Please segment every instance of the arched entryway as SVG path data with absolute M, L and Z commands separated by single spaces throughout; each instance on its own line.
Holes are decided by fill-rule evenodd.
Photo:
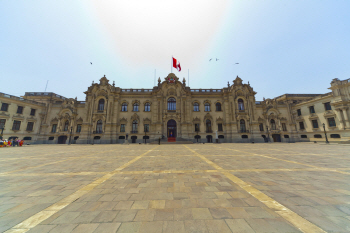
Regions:
M 211 143 L 212 141 L 212 136 L 211 135 L 207 135 L 206 138 L 208 143 Z
M 58 144 L 65 144 L 67 139 L 67 136 L 59 136 L 58 139 Z
M 276 142 L 281 142 L 281 138 L 280 134 L 272 134 L 273 141 Z
M 172 119 L 168 121 L 167 124 L 167 137 L 170 138 L 168 137 L 172 138 L 176 138 L 177 131 L 176 128 L 176 121 Z

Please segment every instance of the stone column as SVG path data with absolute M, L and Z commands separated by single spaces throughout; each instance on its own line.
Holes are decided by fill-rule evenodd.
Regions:
M 344 121 L 344 128 L 345 126 L 348 130 L 350 128 L 350 124 L 348 114 L 347 112 L 348 108 L 343 108 L 342 111 L 343 111 Z

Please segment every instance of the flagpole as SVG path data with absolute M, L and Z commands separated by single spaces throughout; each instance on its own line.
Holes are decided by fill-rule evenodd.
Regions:
M 189 68 L 188 71 L 188 87 L 189 85 L 189 80 L 190 82 L 189 77 Z
M 171 72 L 172 74 L 173 63 L 172 65 L 173 61 L 173 57 L 172 55 L 171 64 Z

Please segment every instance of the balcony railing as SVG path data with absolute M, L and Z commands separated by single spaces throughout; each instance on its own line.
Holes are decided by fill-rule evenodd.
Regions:
M 132 130 L 133 131 L 129 132 L 133 134 L 138 133 L 138 130 Z
M 93 134 L 102 134 L 104 132 L 102 131 L 93 131 Z
M 210 130 L 206 130 L 206 133 L 212 133 L 214 131 Z
M 249 133 L 249 130 L 241 129 L 237 132 L 242 133 Z

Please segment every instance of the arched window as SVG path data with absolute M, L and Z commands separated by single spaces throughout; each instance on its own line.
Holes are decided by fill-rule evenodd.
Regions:
M 168 110 L 174 110 L 175 112 L 176 108 L 176 99 L 172 97 L 168 99 Z
M 102 133 L 102 120 L 98 120 L 97 122 L 96 129 L 96 133 Z
M 145 103 L 145 110 L 143 111 L 149 112 L 150 110 L 150 103 Z
M 104 99 L 100 99 L 98 105 L 98 111 L 103 111 L 104 109 L 105 100 Z
M 271 124 L 271 130 L 276 130 L 276 126 L 274 118 L 273 120 L 272 118 L 270 122 Z
M 69 123 L 69 122 L 67 119 L 64 125 L 64 130 L 62 131 L 68 131 Z
M 204 107 L 205 105 L 205 111 L 207 111 L 205 112 L 210 111 L 210 104 L 209 103 L 205 103 Z
M 194 107 L 193 111 L 199 111 L 199 105 L 196 101 L 196 103 L 194 103 Z
M 243 119 L 241 119 L 240 122 L 240 132 L 246 132 L 245 120 Z
M 139 104 L 138 103 L 134 103 L 133 108 L 134 113 L 135 112 L 139 111 Z
M 211 126 L 211 122 L 208 118 L 206 121 L 206 131 L 207 133 L 211 133 L 212 131 Z
M 243 112 L 244 108 L 244 103 L 242 99 L 238 99 L 238 110 L 242 110 Z
M 132 123 L 132 133 L 137 133 L 138 129 L 138 124 L 137 120 L 134 120 Z
M 122 103 L 122 112 L 126 112 L 127 110 L 127 103 Z
M 221 111 L 221 103 L 217 102 L 216 105 L 216 111 Z
M 264 127 L 262 123 L 260 123 L 259 126 L 260 131 L 264 131 Z

